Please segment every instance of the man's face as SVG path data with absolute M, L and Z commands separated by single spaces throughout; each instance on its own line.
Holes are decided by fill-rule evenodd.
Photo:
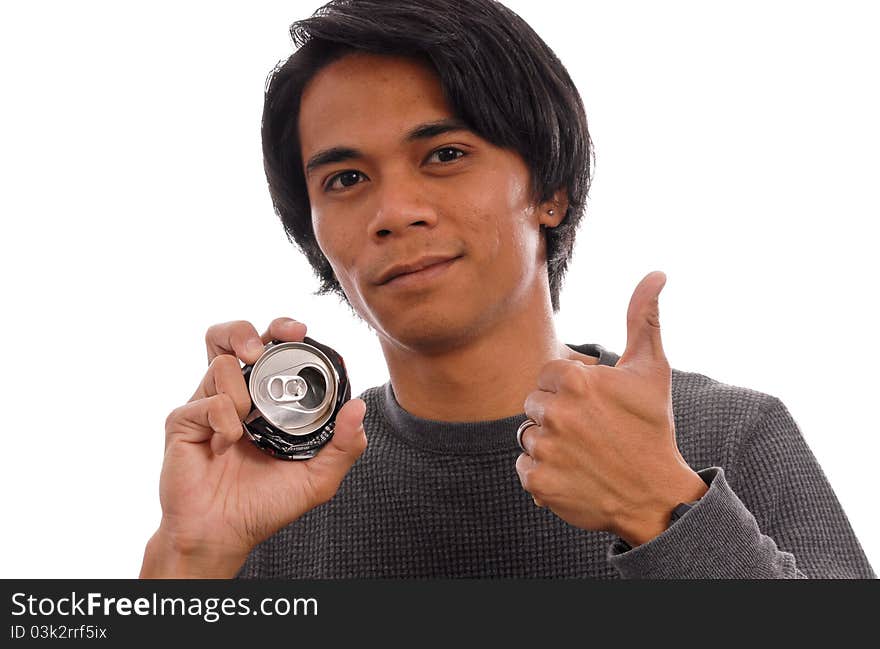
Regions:
M 531 202 L 529 169 L 517 153 L 493 145 L 455 122 L 434 70 L 416 60 L 359 53 L 330 64 L 311 80 L 302 96 L 299 131 L 314 229 L 319 244 L 354 309 L 388 342 L 411 349 L 444 350 L 503 322 L 513 310 L 534 302 L 536 291 L 548 292 L 543 236 L 538 225 L 547 222 L 547 215 Z M 388 275 L 427 266 L 424 270 L 403 274 L 389 280 Z

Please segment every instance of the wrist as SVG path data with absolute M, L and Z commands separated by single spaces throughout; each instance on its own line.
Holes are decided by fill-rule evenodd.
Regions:
M 140 574 L 140 579 L 197 578 L 231 578 L 235 576 L 248 556 L 248 551 L 207 543 L 185 542 L 160 527 L 147 542 Z
M 664 489 L 653 499 L 651 504 L 637 511 L 630 511 L 619 519 L 613 531 L 616 535 L 633 548 L 646 543 L 663 533 L 670 526 L 672 513 L 680 503 L 692 503 L 702 498 L 708 490 L 708 486 L 696 472 L 687 467 L 676 480 L 667 482 Z

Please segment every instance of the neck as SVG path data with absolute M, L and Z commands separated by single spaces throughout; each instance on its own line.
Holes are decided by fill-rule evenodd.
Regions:
M 489 329 L 464 338 L 441 350 L 433 349 L 429 352 L 396 344 L 384 338 L 380 340 L 389 370 L 392 386 L 399 405 L 413 415 L 426 419 L 454 422 L 484 421 L 509 417 L 522 413 L 526 396 L 537 388 L 537 380 L 543 366 L 549 361 L 562 358 L 592 363 L 596 360 L 576 352 L 559 341 L 556 335 L 549 298 L 545 294 L 543 299 L 533 300 L 534 304 L 496 318 Z

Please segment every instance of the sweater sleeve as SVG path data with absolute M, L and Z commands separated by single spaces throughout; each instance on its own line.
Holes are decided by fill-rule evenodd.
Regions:
M 608 561 L 625 578 L 728 578 L 751 579 L 788 578 L 876 578 L 843 510 L 824 474 L 791 415 L 779 398 L 771 397 L 771 402 L 747 432 L 740 448 L 726 468 L 710 467 L 697 472 L 710 487 L 702 499 L 677 522 L 651 541 L 632 549 L 621 540 L 615 541 L 608 550 Z

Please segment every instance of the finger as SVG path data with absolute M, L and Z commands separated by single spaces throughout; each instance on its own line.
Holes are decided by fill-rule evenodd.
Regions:
M 583 387 L 589 371 L 599 366 L 590 366 L 575 360 L 561 359 L 556 359 L 545 364 L 540 371 L 537 382 L 539 389 L 551 393 L 557 393 L 563 390 L 575 391 Z
M 366 403 L 361 399 L 352 399 L 343 405 L 336 417 L 336 423 L 333 436 L 328 444 L 323 448 L 319 454 L 324 456 L 326 462 L 336 462 L 338 458 L 342 458 L 347 462 L 353 462 L 366 449 L 366 438 L 363 427 L 363 422 L 366 411 Z
M 666 275 L 661 271 L 653 271 L 644 277 L 636 287 L 630 301 L 627 313 L 627 342 L 625 350 L 618 362 L 618 366 L 630 364 L 636 361 L 667 361 L 662 345 L 659 312 L 659 295 L 666 283 Z
M 269 328 L 262 334 L 261 341 L 266 344 L 274 340 L 285 342 L 302 342 L 307 330 L 306 325 L 291 318 L 285 317 L 277 318 L 271 322 Z
M 361 456 L 367 445 L 363 424 L 367 404 L 362 399 L 352 399 L 343 405 L 336 417 L 334 433 L 329 442 L 320 450 L 316 456 L 305 463 L 309 471 L 316 492 L 321 500 L 329 499 L 335 492 L 342 480 L 356 460 Z
M 518 457 L 516 461 L 515 467 L 523 489 L 530 493 L 529 477 L 531 473 L 537 465 L 533 459 L 527 453 L 521 453 Z
M 244 420 L 252 408 L 252 401 L 238 359 L 231 355 L 225 354 L 217 356 L 212 360 L 208 370 L 190 400 L 194 401 L 219 394 L 228 394 L 232 399 L 240 420 Z
M 188 443 L 201 443 L 210 442 L 212 450 L 217 454 L 221 454 L 239 439 L 244 433 L 243 425 L 238 416 L 234 402 L 228 394 L 216 394 L 216 395 L 188 403 L 172 411 L 166 420 L 166 446 L 173 441 Z
M 232 321 L 213 325 L 207 330 L 205 338 L 209 365 L 216 356 L 223 354 L 231 355 L 242 360 L 246 363 L 254 363 L 259 357 L 264 349 L 264 344 L 253 325 L 246 321 Z
M 519 440 L 520 448 L 531 457 L 535 459 L 535 442 L 540 431 L 539 426 L 536 424 L 525 427 L 519 435 Z
M 532 493 L 535 489 L 533 485 L 532 473 L 537 468 L 537 464 L 528 454 L 520 454 L 516 462 L 516 470 L 523 488 L 526 492 L 530 494 L 535 505 L 540 508 L 545 508 L 545 503 Z
M 559 398 L 555 393 L 541 390 L 537 390 L 528 394 L 524 403 L 524 413 L 533 420 L 540 426 L 544 425 L 548 408 Z M 524 431 L 522 438 L 526 436 Z

